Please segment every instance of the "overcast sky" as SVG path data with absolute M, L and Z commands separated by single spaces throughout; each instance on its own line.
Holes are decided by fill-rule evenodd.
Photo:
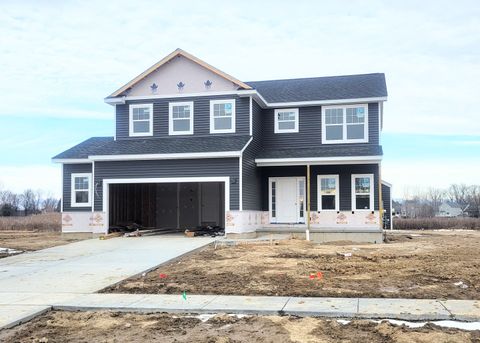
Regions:
M 451 183 L 480 183 L 480 1 L 284 1 L 152 1 L 0 1 L 0 7 L 0 157 L 0 186 L 17 191 L 30 187 L 60 195 L 60 168 L 49 161 L 52 156 L 92 136 L 113 136 L 113 107 L 103 103 L 103 98 L 178 47 L 189 52 L 243 81 L 379 72 L 386 73 L 389 99 L 385 106 L 385 124 L 382 139 L 384 149 L 383 178 L 394 184 L 394 196 L 402 196 L 405 188 L 435 186 L 444 187 Z

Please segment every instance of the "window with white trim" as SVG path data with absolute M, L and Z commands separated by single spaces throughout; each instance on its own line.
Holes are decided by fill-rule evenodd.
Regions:
M 324 211 L 328 210 L 339 211 L 339 175 L 318 175 L 318 207 L 317 205 L 318 211 Z
M 73 173 L 71 176 L 71 207 L 86 207 L 91 206 L 91 179 L 92 177 L 90 173 Z
M 178 135 L 193 134 L 193 118 L 194 114 L 193 109 L 193 102 L 177 102 L 169 104 L 169 135 Z
M 210 133 L 235 133 L 235 99 L 230 99 L 228 100 L 210 100 Z
M 355 175 L 352 175 L 352 210 L 374 210 L 374 178 L 373 174 L 359 174 Z
M 326 106 L 322 107 L 322 143 L 326 144 L 345 143 L 355 143 L 368 142 L 368 104 L 363 104 L 361 105 Z
M 295 133 L 299 131 L 298 126 L 299 128 L 299 112 L 298 108 L 294 109 L 275 109 L 274 114 L 275 117 L 274 130 L 275 133 Z
M 131 104 L 129 107 L 129 136 L 153 136 L 153 104 Z

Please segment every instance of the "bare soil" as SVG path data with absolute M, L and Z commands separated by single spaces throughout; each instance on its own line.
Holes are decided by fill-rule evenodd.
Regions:
M 6 248 L 24 251 L 33 251 L 70 243 L 84 239 L 84 238 L 68 236 L 69 235 L 63 235 L 59 232 L 43 231 L 20 231 L 0 230 L 0 248 Z M 0 258 L 10 256 L 10 255 L 0 253 Z
M 109 293 L 179 294 L 185 291 L 191 294 L 217 294 L 240 295 L 361 297 L 480 299 L 480 231 L 417 232 L 411 233 L 402 233 L 389 234 L 387 244 L 354 244 L 350 242 L 338 242 L 334 244 L 314 244 L 300 240 L 289 240 L 272 244 L 240 245 L 229 247 L 209 247 L 139 277 L 128 279 L 103 291 Z M 322 273 L 319 280 L 317 272 Z M 350 257 L 342 255 L 352 253 Z M 462 285 L 454 285 L 461 281 Z
M 148 342 L 152 341 L 167 342 L 200 342 L 209 343 L 246 342 L 250 343 L 257 342 L 300 342 L 385 343 L 396 342 L 409 343 L 416 342 L 455 343 L 480 342 L 480 331 L 464 331 L 457 329 L 444 328 L 429 324 L 421 328 L 409 328 L 405 326 L 397 326 L 386 322 L 376 323 L 368 321 L 356 320 L 346 324 L 341 324 L 335 320 L 328 320 L 317 318 L 305 318 L 285 316 L 255 316 L 239 317 L 219 314 L 203 322 L 198 316 L 159 314 L 144 314 L 109 312 L 67 312 L 55 311 L 36 318 L 29 322 L 11 329 L 0 331 L 0 342 L 71 342 Z

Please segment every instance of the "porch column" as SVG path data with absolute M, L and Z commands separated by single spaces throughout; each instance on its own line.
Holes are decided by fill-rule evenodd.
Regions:
M 307 164 L 307 181 L 306 190 L 307 202 L 306 206 L 307 218 L 306 239 L 308 242 L 310 239 L 310 235 L 309 237 L 310 231 L 310 185 L 310 166 L 311 165 Z

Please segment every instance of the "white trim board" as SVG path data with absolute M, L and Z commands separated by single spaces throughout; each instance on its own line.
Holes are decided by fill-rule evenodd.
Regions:
M 244 147 L 242 149 L 240 152 L 239 163 L 239 211 L 243 211 L 243 154 L 246 149 L 252 141 L 254 137 L 251 137 Z
M 160 160 L 183 159 L 196 159 L 215 158 L 219 158 L 240 157 L 242 151 L 227 151 L 225 152 L 210 152 L 188 153 L 164 154 L 153 154 L 119 155 L 95 155 L 89 156 L 89 159 L 93 161 L 110 161 L 133 160 Z
M 363 98 L 341 99 L 320 100 L 287 102 L 267 102 L 259 92 L 255 90 L 239 90 L 237 91 L 209 92 L 195 93 L 188 93 L 164 95 L 127 96 L 111 98 L 105 98 L 104 102 L 111 105 L 118 104 L 124 104 L 128 101 L 133 100 L 161 99 L 168 98 L 184 98 L 208 96 L 233 95 L 237 95 L 241 97 L 252 96 L 259 104 L 263 108 L 293 107 L 327 105 L 378 102 L 382 102 L 387 101 L 388 97 L 375 97 Z
M 108 201 L 109 197 L 109 184 L 131 184 L 154 183 L 175 183 L 198 182 L 224 182 L 225 218 L 225 224 L 227 220 L 226 216 L 228 211 L 230 211 L 230 177 L 175 177 L 173 178 L 133 178 L 111 179 L 103 179 L 103 193 L 102 212 L 106 213 L 105 220 L 105 225 L 108 231 L 109 225 L 109 205 Z
M 272 158 L 256 159 L 255 162 L 259 167 L 264 166 L 277 166 L 300 165 L 319 165 L 342 164 L 377 164 L 382 160 L 382 156 L 349 156 L 347 157 L 317 157 L 295 158 Z

